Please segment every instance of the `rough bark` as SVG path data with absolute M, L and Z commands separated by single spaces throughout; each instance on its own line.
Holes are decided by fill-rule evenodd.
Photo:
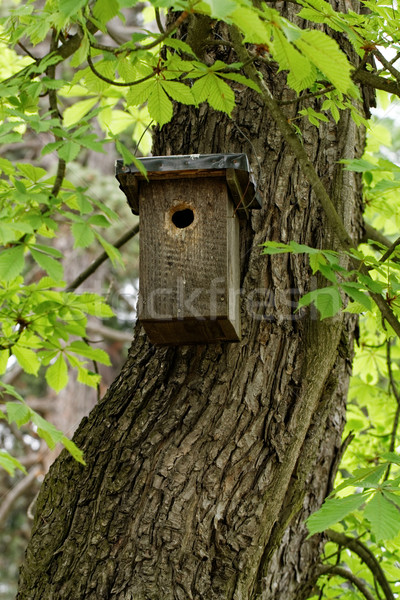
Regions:
M 321 322 L 313 310 L 294 315 L 295 299 L 316 286 L 304 255 L 260 256 L 260 245 L 264 240 L 294 241 L 320 247 L 335 247 L 335 242 L 313 193 L 256 93 L 240 89 L 233 121 L 206 107 L 177 109 L 173 122 L 157 134 L 154 153 L 170 154 L 244 151 L 248 154 L 264 198 L 264 207 L 241 230 L 242 300 L 242 342 L 162 349 L 151 346 L 139 325 L 127 361 L 110 390 L 78 430 L 74 440 L 84 449 L 87 466 L 82 468 L 63 452 L 51 469 L 40 494 L 34 531 L 21 572 L 18 600 L 139 600 L 236 599 L 301 600 L 308 597 L 316 579 L 314 571 L 321 543 L 319 536 L 306 541 L 305 517 L 319 506 L 332 484 L 344 421 L 345 399 L 351 360 L 353 320 L 342 315 Z M 341 170 L 338 160 L 361 155 L 364 135 L 344 112 L 339 123 L 323 123 L 319 130 L 305 121 L 301 123 L 304 146 L 354 238 L 360 228 L 359 182 L 354 174 Z M 293 96 L 284 84 L 284 77 L 271 70 L 265 74 L 276 97 L 286 100 Z M 296 105 L 284 107 L 288 118 L 296 116 Z

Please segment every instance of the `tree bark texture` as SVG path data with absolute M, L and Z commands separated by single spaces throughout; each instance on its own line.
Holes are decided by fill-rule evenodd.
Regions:
M 344 422 L 345 400 L 351 363 L 354 319 L 343 314 L 321 322 L 313 309 L 294 314 L 295 300 L 318 284 L 304 255 L 261 256 L 260 244 L 267 240 L 303 243 L 320 248 L 335 248 L 335 242 L 319 205 L 258 95 L 236 84 L 239 89 L 233 120 L 207 107 L 176 109 L 173 122 L 156 135 L 154 154 L 247 152 L 265 202 L 262 210 L 255 212 L 241 230 L 242 342 L 236 343 L 160 348 L 151 345 L 138 325 L 127 362 L 106 395 L 82 423 L 74 439 L 84 449 L 87 466 L 83 467 L 63 452 L 54 464 L 41 489 L 33 533 L 21 573 L 18 600 L 210 600 L 235 599 L 301 600 L 308 597 L 315 583 L 315 569 L 322 543 L 318 535 L 308 541 L 304 519 L 321 504 L 332 485 Z M 364 134 L 344 111 L 338 124 L 331 120 L 317 129 L 305 120 L 298 121 L 307 151 L 352 236 L 356 239 L 361 229 L 360 183 L 357 175 L 343 170 L 337 161 L 362 154 Z M 286 100 L 293 98 L 283 75 L 269 68 L 264 75 L 276 98 Z M 288 118 L 296 117 L 297 105 L 283 107 Z M 313 99 L 309 105 L 317 108 L 322 101 Z

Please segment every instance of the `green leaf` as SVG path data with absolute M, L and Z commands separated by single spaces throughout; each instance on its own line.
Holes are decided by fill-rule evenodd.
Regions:
M 7 418 L 9 423 L 15 422 L 18 427 L 20 427 L 28 422 L 31 418 L 32 414 L 32 410 L 26 404 L 18 402 L 6 402 L 6 406 Z
M 336 41 L 321 31 L 315 30 L 307 30 L 302 33 L 301 37 L 294 42 L 297 47 L 335 86 L 340 91 L 344 93 L 348 93 L 354 89 L 354 85 L 351 79 L 350 74 L 352 68 L 345 55 L 340 49 Z
M 94 215 L 88 219 L 88 224 L 103 227 L 109 227 L 110 223 L 107 218 L 103 215 Z
M 306 306 L 313 302 L 320 313 L 321 320 L 331 317 L 338 313 L 342 306 L 342 302 L 338 288 L 334 286 L 330 286 L 325 288 L 315 290 L 306 294 L 299 300 L 298 307 L 299 308 Z
M 63 118 L 63 123 L 65 127 L 69 127 L 77 123 L 95 106 L 98 101 L 98 97 L 92 97 L 78 102 L 69 107 L 64 111 Z
M 191 105 L 196 104 L 192 93 L 190 87 L 180 82 L 164 80 L 161 84 L 163 88 L 172 99 L 187 105 Z
M 51 388 L 58 392 L 66 386 L 68 382 L 68 369 L 64 358 L 61 352 L 57 358 L 55 362 L 47 369 L 45 377 L 48 384 Z
M 366 494 L 354 494 L 341 498 L 331 498 L 326 500 L 318 511 L 312 514 L 307 520 L 307 525 L 309 532 L 309 537 L 318 532 L 322 532 L 343 519 L 352 512 L 360 508 L 366 498 Z
M 2 251 L 0 255 L 0 280 L 6 281 L 10 281 L 16 278 L 22 271 L 24 267 L 24 248 L 21 244 L 12 248 L 8 249 Z
M 59 7 L 60 11 L 65 17 L 69 17 L 78 12 L 82 8 L 87 4 L 87 0 L 59 0 Z
M 71 229 L 75 240 L 74 244 L 74 248 L 80 247 L 84 248 L 90 245 L 94 240 L 94 234 L 92 230 L 88 224 L 84 222 L 79 222 L 73 224 Z
M 66 349 L 66 351 L 72 352 L 93 360 L 109 366 L 111 365 L 110 359 L 107 353 L 103 350 L 99 348 L 93 348 L 84 342 L 82 341 L 75 341 L 70 344 Z
M 245 36 L 244 41 L 247 42 L 259 44 L 263 44 L 268 43 L 269 37 L 269 32 L 265 23 L 258 15 L 255 11 L 245 7 L 239 7 L 230 14 L 230 20 L 240 28 L 244 32 Z
M 48 447 L 52 450 L 55 448 L 56 444 L 62 440 L 64 436 L 62 432 L 59 430 L 52 424 L 46 420 L 37 413 L 32 410 L 32 415 L 31 420 L 38 428 L 37 432 L 39 436 L 45 441 Z
M 7 368 L 8 361 L 9 359 L 10 353 L 11 352 L 7 349 L 3 350 L 0 350 L 0 374 L 4 374 Z
M 206 0 L 206 4 L 208 4 L 211 10 L 211 16 L 218 19 L 223 19 L 228 16 L 231 12 L 235 10 L 237 6 L 236 2 L 232 0 Z
M 151 118 L 158 122 L 161 129 L 164 124 L 169 122 L 172 118 L 173 112 L 173 107 L 172 103 L 164 91 L 161 82 L 158 81 L 156 86 L 152 90 L 151 94 L 148 100 L 148 110 Z
M 44 169 L 39 167 L 35 167 L 32 165 L 25 163 L 16 163 L 18 170 L 34 183 L 38 182 L 40 179 L 47 175 L 47 171 Z
M 38 371 L 40 367 L 40 362 L 35 352 L 28 348 L 17 345 L 13 345 L 12 351 L 24 371 L 30 374 L 37 375 Z
M 341 283 L 341 287 L 346 293 L 349 296 L 355 301 L 363 305 L 366 310 L 372 310 L 373 305 L 370 297 L 364 292 L 360 290 L 356 287 L 350 283 Z
M 288 85 L 298 92 L 308 87 L 310 87 L 315 79 L 315 72 L 309 59 L 300 53 L 292 44 L 288 42 L 281 30 L 276 29 L 274 33 L 274 39 L 272 47 L 272 52 L 275 59 L 279 65 L 279 70 L 289 70 L 288 81 Z
M 0 466 L 7 471 L 9 475 L 14 476 L 16 468 L 20 470 L 25 474 L 27 474 L 25 467 L 15 458 L 11 456 L 8 452 L 4 450 L 0 450 Z
M 83 453 L 76 445 L 72 440 L 69 440 L 66 436 L 62 436 L 61 442 L 75 460 L 80 463 L 84 465 L 86 465 L 86 464 L 83 458 Z
M 58 152 L 59 156 L 68 163 L 74 160 L 78 156 L 80 149 L 80 145 L 75 142 L 71 141 L 67 141 L 67 142 L 63 144 L 59 147 Z
M 98 239 L 111 261 L 114 266 L 119 264 L 123 267 L 124 263 L 120 253 L 118 249 L 108 242 L 101 236 L 97 234 L 96 237 Z
M 118 0 L 97 0 L 97 1 L 93 9 L 93 14 L 100 22 L 104 24 L 106 23 L 118 14 L 119 10 L 119 4 Z
M 170 47 L 174 48 L 175 50 L 179 50 L 194 57 L 195 57 L 195 55 L 191 47 L 185 42 L 181 40 L 173 38 L 168 38 L 164 41 L 164 45 Z
M 78 376 L 77 378 L 78 382 L 96 389 L 100 383 L 101 377 L 100 375 L 92 372 L 84 368 L 78 368 Z
M 46 271 L 50 277 L 56 280 L 63 280 L 63 268 L 62 264 L 53 258 L 42 252 L 36 250 L 31 247 L 31 253 L 34 259 L 40 267 Z
M 157 86 L 157 82 L 154 78 L 131 87 L 126 97 L 126 101 L 128 106 L 135 106 L 143 104 L 147 102 L 153 90 Z
M 369 521 L 371 525 L 371 532 L 378 542 L 380 541 L 396 537 L 400 530 L 400 509 L 387 499 L 382 492 L 377 491 L 368 503 L 364 512 L 365 516 Z
M 221 76 L 225 79 L 227 79 L 235 81 L 244 85 L 256 91 L 261 93 L 261 91 L 258 85 L 253 81 L 244 76 L 239 73 L 221 73 Z

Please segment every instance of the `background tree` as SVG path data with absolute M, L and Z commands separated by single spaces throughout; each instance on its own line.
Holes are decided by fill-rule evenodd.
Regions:
M 386 8 L 368 2 L 369 17 L 321 1 L 277 6 L 279 10 L 249 2 L 152 2 L 162 32 L 157 36 L 141 35 L 122 45 L 100 43 L 97 36 L 123 7 L 122 2 L 48 2 L 39 14 L 20 8 L 7 26 L 11 43 L 28 36 L 32 44 L 44 40 L 51 27 L 50 52 L 4 83 L 6 90 L 4 134 L 20 135 L 19 125 L 51 131 L 55 139 L 43 151 L 58 150 L 57 177 L 43 182 L 44 173 L 17 166 L 33 183 L 28 190 L 11 164 L 3 162 L 6 192 L 15 188 L 13 210 L 5 215 L 15 234 L 2 262 L 9 321 L 2 362 L 7 363 L 10 351 L 33 373 L 48 363 L 47 380 L 60 390 L 65 381 L 65 357 L 78 368 L 80 379 L 97 384 L 96 376 L 73 356 L 107 360 L 85 342 L 71 341 L 65 333 L 85 337 L 83 311 L 108 315 L 99 298 L 65 295 L 46 290 L 57 285 L 57 277 L 37 288 L 29 287 L 29 316 L 12 309 L 26 252 L 54 273 L 57 256 L 37 240 L 56 229 L 59 216 L 70 221 L 77 245 L 89 245 L 95 234 L 113 261 L 118 255 L 95 227 L 105 226 L 105 215 L 91 215 L 93 204 L 111 220 L 108 205 L 91 201 L 64 179 L 66 164 L 77 155 L 80 146 L 98 149 L 112 138 L 126 162 L 137 160 L 113 131 L 117 117 L 134 120 L 136 107 L 146 103 L 151 118 L 158 123 L 152 152 L 165 154 L 247 151 L 265 201 L 263 211 L 241 227 L 243 341 L 237 344 L 166 348 L 151 347 L 139 325 L 127 362 L 106 395 L 80 427 L 74 439 L 84 454 L 86 468 L 64 454 L 53 466 L 38 499 L 35 525 L 22 571 L 18 598 L 282 598 L 309 598 L 319 576 L 326 573 L 348 578 L 365 597 L 373 597 L 371 584 L 339 567 L 320 563 L 321 537 L 307 539 L 305 520 L 331 490 L 339 459 L 356 312 L 374 310 L 370 296 L 381 311 L 377 318 L 383 337 L 400 331 L 393 297 L 396 280 L 396 243 L 379 259 L 354 249 L 363 235 L 360 172 L 384 171 L 385 163 L 360 161 L 372 86 L 398 94 L 398 72 L 376 46 L 396 42 L 396 29 Z M 394 453 L 373 469 L 354 476 L 346 485 L 363 488 L 363 493 L 329 501 L 309 527 L 316 532 L 366 504 L 365 517 L 370 519 L 378 504 L 382 523 L 398 501 L 396 479 L 382 483 Z M 6 403 L 8 420 L 21 424 L 31 417 L 50 443 L 60 440 L 81 461 L 78 448 L 40 419 L 21 400 Z M 56 78 L 54 65 L 71 57 L 74 68 L 87 61 L 73 76 L 72 88 Z M 45 88 L 51 110 L 44 114 L 32 102 Z M 87 124 L 95 117 L 109 134 L 97 139 Z M 60 97 L 85 97 L 66 109 L 60 124 Z M 384 576 L 370 568 L 387 599 L 392 592 Z M 175 8 L 166 26 L 160 21 L 159 6 Z M 340 313 L 344 291 L 351 297 L 350 309 Z M 295 312 L 297 299 L 303 308 L 314 302 L 323 320 L 313 308 Z M 28 194 L 31 208 L 28 220 L 21 207 Z M 268 257 L 260 256 L 260 244 L 268 240 Z M 77 33 L 67 33 L 66 23 L 76 23 Z M 384 70 L 376 69 L 371 53 L 380 59 Z M 341 547 L 351 542 L 330 535 Z M 375 194 L 374 175 L 367 178 Z

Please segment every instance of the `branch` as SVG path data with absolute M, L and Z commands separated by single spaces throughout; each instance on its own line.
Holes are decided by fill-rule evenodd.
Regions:
M 124 52 L 134 52 L 138 50 L 149 50 L 162 43 L 166 39 L 186 20 L 189 15 L 188 11 L 183 11 L 179 17 L 170 26 L 167 30 L 163 29 L 158 9 L 156 9 L 156 16 L 157 24 L 161 32 L 161 35 L 157 36 L 155 40 L 146 45 L 142 45 L 138 43 L 135 44 L 134 48 L 122 48 L 120 47 L 116 48 L 96 43 L 91 43 L 90 46 L 96 49 L 102 50 L 116 54 Z M 158 12 L 158 19 L 157 16 L 157 10 Z
M 57 197 L 62 185 L 65 176 L 66 168 L 66 164 L 65 160 L 59 157 L 56 176 L 51 193 L 52 197 Z M 57 90 L 49 88 L 48 92 L 49 96 L 49 105 L 52 118 L 60 118 L 58 107 Z M 50 49 L 52 52 L 56 50 L 58 41 L 58 35 L 55 29 L 53 31 Z M 56 71 L 56 65 L 50 65 L 47 70 L 48 78 L 55 79 Z M 55 141 L 62 141 L 61 137 L 55 135 Z
M 394 380 L 391 362 L 391 343 L 389 338 L 386 343 L 386 357 L 390 386 L 395 397 L 397 405 L 396 411 L 392 427 L 390 444 L 389 451 L 393 452 L 395 448 L 395 444 L 397 432 L 400 416 L 400 396 L 395 380 Z M 384 479 L 385 482 L 389 477 L 391 468 L 391 464 L 389 464 L 386 471 Z
M 329 85 L 323 89 L 316 92 L 312 93 L 305 94 L 294 99 L 293 100 L 279 101 L 279 106 L 283 106 L 297 103 L 310 98 L 317 97 L 324 95 L 334 90 L 336 88 L 332 85 Z
M 339 566 L 324 566 L 320 568 L 320 574 L 330 574 L 337 575 L 353 583 L 364 596 L 368 600 L 376 600 L 361 579 L 357 577 L 349 570 Z
M 364 231 L 365 232 L 361 240 L 360 239 L 361 243 L 366 243 L 370 240 L 377 242 L 389 248 L 392 243 L 386 236 L 370 225 L 364 221 L 363 225 Z M 381 246 L 375 246 L 376 249 L 381 250 Z
M 375 74 L 368 71 L 363 70 L 353 75 L 353 80 L 373 88 L 382 90 L 400 97 L 400 86 L 397 82 L 385 78 Z
M 155 12 L 156 22 L 159 29 L 160 33 L 164 34 L 165 32 L 161 19 L 160 10 L 159 8 L 155 8 Z
M 108 78 L 104 76 L 95 68 L 90 53 L 87 57 L 87 61 L 90 69 L 98 78 L 114 86 L 131 87 L 140 83 L 144 82 L 148 80 L 156 75 L 155 71 L 143 78 L 135 81 L 129 82 L 123 82 L 125 83 L 115 81 Z
M 400 83 L 400 74 L 398 70 L 394 68 L 392 63 L 386 59 L 378 49 L 378 48 L 373 49 L 373 53 L 383 65 L 391 74 L 396 80 L 399 85 Z
M 354 538 L 349 537 L 341 533 L 328 529 L 325 533 L 331 541 L 341 546 L 346 547 L 357 555 L 370 570 L 378 582 L 385 596 L 386 600 L 395 600 L 393 593 L 382 569 L 377 559 L 368 547 L 360 541 Z
M 399 237 L 392 243 L 384 254 L 380 259 L 381 264 L 382 263 L 386 261 L 392 254 L 400 243 L 400 237 Z
M 106 252 L 103 252 L 99 257 L 68 286 L 65 291 L 70 292 L 74 291 L 78 287 L 99 268 L 99 266 L 109 258 Z M 113 246 L 117 249 L 121 247 L 128 241 L 136 235 L 139 231 L 139 225 L 135 225 L 135 226 L 122 236 L 121 236 Z
M 32 485 L 35 481 L 41 470 L 39 467 L 34 467 L 19 483 L 14 486 L 2 500 L 0 507 L 0 527 L 1 529 L 4 525 L 8 515 L 12 508 L 16 500 L 28 490 Z

